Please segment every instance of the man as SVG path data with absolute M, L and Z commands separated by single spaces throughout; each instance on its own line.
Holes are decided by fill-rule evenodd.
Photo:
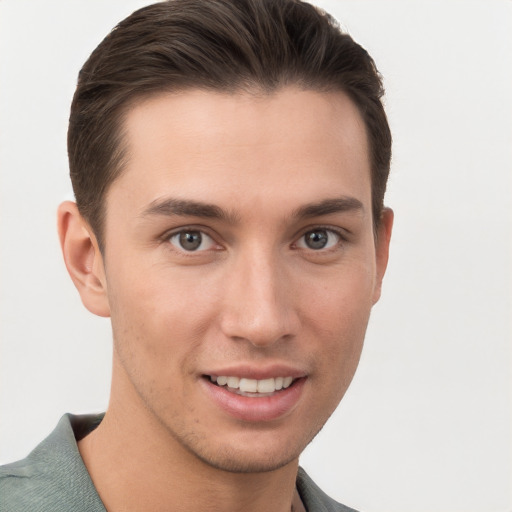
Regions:
M 58 213 L 59 234 L 66 266 L 87 310 L 111 318 L 114 344 L 111 399 L 105 416 L 64 416 L 54 432 L 24 460 L 1 468 L 1 510 L 126 510 L 299 511 L 350 510 L 327 497 L 298 466 L 299 456 L 338 405 L 356 370 L 371 309 L 378 299 L 387 260 L 393 213 L 383 205 L 391 151 L 391 137 L 381 101 L 382 85 L 372 59 L 324 13 L 295 0 L 177 0 L 144 7 L 119 24 L 92 54 L 81 71 L 71 111 L 68 139 L 71 177 L 77 203 L 63 202 Z

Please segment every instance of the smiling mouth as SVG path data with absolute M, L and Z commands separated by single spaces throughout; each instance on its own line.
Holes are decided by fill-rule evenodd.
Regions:
M 253 397 L 262 397 L 271 396 L 275 393 L 289 388 L 297 380 L 290 376 L 270 378 L 260 380 L 247 378 L 241 378 L 233 376 L 225 376 L 205 375 L 212 383 L 220 387 L 224 388 L 228 391 L 242 396 Z

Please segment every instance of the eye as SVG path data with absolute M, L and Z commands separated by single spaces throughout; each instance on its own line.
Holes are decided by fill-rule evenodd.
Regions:
M 181 251 L 192 252 L 202 251 L 210 249 L 216 245 L 212 238 L 203 232 L 198 230 L 183 230 L 170 236 L 169 241 L 174 247 Z
M 341 241 L 341 236 L 333 230 L 322 228 L 316 228 L 318 229 L 311 230 L 307 232 L 301 237 L 297 243 L 297 247 L 305 249 L 317 250 L 329 249 L 336 246 Z

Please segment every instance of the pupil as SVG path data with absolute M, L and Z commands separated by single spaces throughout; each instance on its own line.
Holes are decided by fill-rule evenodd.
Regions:
M 313 231 L 307 234 L 306 235 L 306 243 L 309 248 L 314 249 L 320 249 L 324 248 L 327 243 L 328 239 L 327 233 L 322 230 L 320 231 Z
M 190 232 L 184 232 L 180 234 L 180 245 L 185 249 L 191 251 L 197 250 L 200 246 L 202 241 L 202 237 L 200 232 L 196 231 Z

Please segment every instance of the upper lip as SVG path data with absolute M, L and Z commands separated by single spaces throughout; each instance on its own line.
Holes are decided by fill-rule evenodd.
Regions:
M 227 366 L 220 368 L 210 369 L 204 372 L 203 375 L 213 376 L 230 376 L 242 378 L 246 378 L 260 380 L 278 377 L 292 377 L 296 379 L 306 376 L 306 372 L 304 370 L 285 364 L 275 364 L 259 367 L 252 364 L 237 364 L 239 365 Z

